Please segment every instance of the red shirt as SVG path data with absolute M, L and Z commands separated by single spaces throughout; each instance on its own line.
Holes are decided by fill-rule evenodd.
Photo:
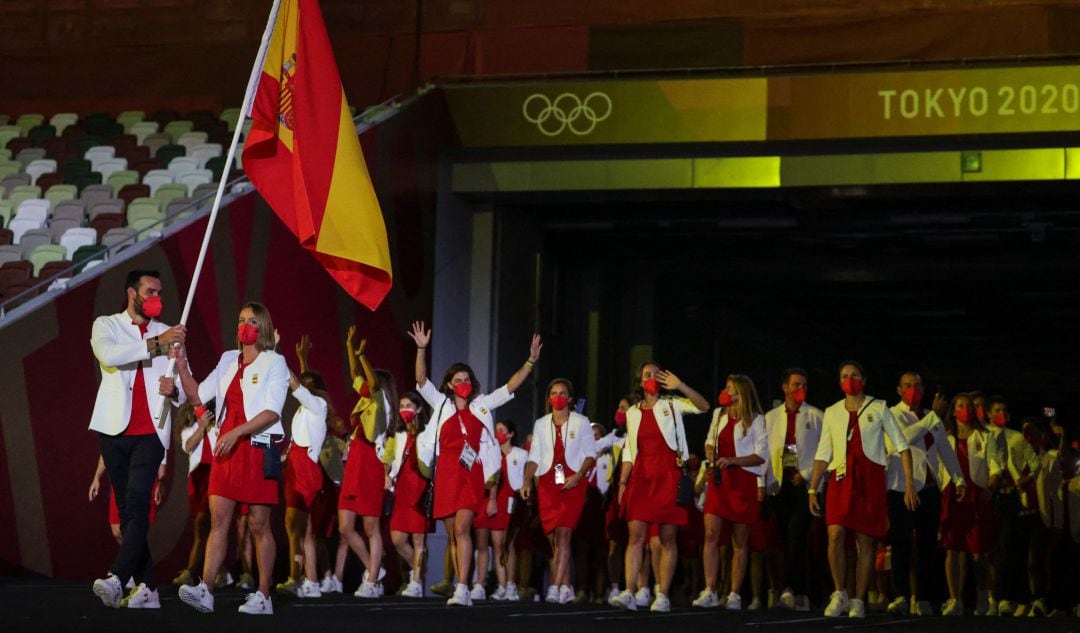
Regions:
M 792 410 L 785 408 L 786 417 L 787 421 L 785 437 L 785 445 L 791 445 L 796 443 L 796 417 L 801 407 Z
M 156 434 L 150 412 L 148 400 L 146 394 L 143 368 L 141 360 L 136 371 L 132 392 L 132 399 L 131 416 L 127 427 L 123 433 L 127 436 L 138 436 Z M 149 321 L 139 324 L 131 323 L 139 329 L 140 337 L 144 337 L 148 331 Z

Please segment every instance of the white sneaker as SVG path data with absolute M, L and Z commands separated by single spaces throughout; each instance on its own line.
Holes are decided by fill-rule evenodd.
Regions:
M 378 588 L 376 584 L 369 582 L 363 581 L 354 593 L 355 597 L 366 599 L 374 599 L 379 597 Z
M 715 608 L 719 607 L 721 603 L 715 591 L 706 587 L 692 603 L 692 607 L 703 608 Z
M 848 599 L 846 591 L 834 591 L 831 595 L 829 603 L 824 612 L 824 617 L 838 617 L 844 613 L 848 607 Z
M 452 596 L 447 601 L 447 606 L 472 606 L 470 594 L 466 584 L 458 583 Z
M 741 595 L 733 591 L 727 597 L 725 607 L 728 610 L 740 611 L 742 608 Z
M 559 604 L 569 604 L 574 602 L 576 595 L 573 587 L 568 585 L 564 585 L 559 588 Z
M 136 584 L 133 577 L 130 577 L 125 585 L 125 590 L 129 590 L 128 591 L 132 590 L 136 588 Z
M 122 587 L 120 579 L 110 572 L 105 578 L 96 579 L 92 585 L 93 592 L 98 596 L 106 607 L 115 608 L 119 608 L 122 596 Z
M 652 599 L 652 593 L 648 587 L 641 587 L 634 595 L 637 607 L 644 607 L 649 605 Z
M 386 574 L 386 570 L 380 567 L 377 580 L 376 582 L 381 582 L 385 578 Z M 362 582 L 367 582 L 369 579 L 369 575 L 367 570 L 364 570 L 362 578 Z
M 898 596 L 888 604 L 886 611 L 888 614 L 899 615 L 906 615 L 909 610 L 909 602 L 906 596 Z
M 272 602 L 270 598 L 264 595 L 259 591 L 247 595 L 244 603 L 239 606 L 238 610 L 240 613 L 252 615 L 269 615 L 273 614 Z
M 207 613 L 214 611 L 214 597 L 209 591 L 204 581 L 200 581 L 198 585 L 192 586 L 184 585 L 179 588 L 178 593 L 180 600 L 184 603 L 200 612 Z
M 479 584 L 475 584 L 470 592 L 470 601 L 483 601 L 487 599 L 486 592 L 483 586 Z
M 615 597 L 619 595 L 620 591 L 617 587 L 611 587 L 607 596 L 607 603 L 610 604 Z
M 505 586 L 500 585 L 496 589 L 491 596 L 491 600 L 496 601 L 507 601 L 507 590 Z
M 506 589 L 506 600 L 514 602 L 520 601 L 520 597 L 516 583 L 512 582 L 508 582 Z
M 751 602 L 746 609 L 749 611 L 756 611 L 762 609 L 762 604 L 760 599 L 756 597 L 753 597 Z
M 669 599 L 665 594 L 658 592 L 650 607 L 650 611 L 664 613 L 670 612 L 671 608 L 671 604 Z
M 924 617 L 933 616 L 934 614 L 933 608 L 930 602 L 925 600 L 920 600 L 915 603 L 915 615 L 917 616 Z
M 140 583 L 127 597 L 122 600 L 122 605 L 127 608 L 132 609 L 161 609 L 159 594 L 157 590 L 151 590 L 146 587 L 145 583 Z
M 300 592 L 302 585 L 293 578 L 289 578 L 286 582 L 276 584 L 276 591 L 285 594 L 290 594 L 296 597 L 302 597 Z
M 997 615 L 1002 616 L 1011 616 L 1013 612 L 1014 608 L 1013 603 L 1008 600 L 1001 600 L 997 605 Z
M 790 588 L 785 588 L 781 594 L 779 602 L 780 607 L 787 610 L 794 610 L 796 605 L 795 602 L 795 596 Z
M 558 604 L 560 600 L 560 594 L 559 587 L 551 584 L 548 588 L 545 600 L 545 602 L 553 604 Z
M 941 615 L 944 616 L 960 616 L 964 615 L 964 607 L 961 601 L 950 598 L 943 604 Z
M 236 587 L 242 590 L 249 591 L 255 588 L 255 581 L 251 574 L 244 573 L 236 583 Z M 216 586 L 228 586 L 232 585 L 232 577 L 230 573 L 227 572 L 221 582 L 216 584 Z
M 323 594 L 342 593 L 342 585 L 339 579 L 334 574 L 326 574 L 320 583 L 320 590 Z
M 423 586 L 420 583 L 410 580 L 405 589 L 401 595 L 407 598 L 424 598 Z
M 800 594 L 795 597 L 795 612 L 810 612 L 810 607 L 809 598 L 804 594 Z
M 297 596 L 303 598 L 318 598 L 322 596 L 322 593 L 319 584 L 305 578 L 299 588 Z
M 851 599 L 848 615 L 851 618 L 866 618 L 865 606 L 863 601 L 859 599 Z
M 632 611 L 636 611 L 638 607 L 638 603 L 634 594 L 628 590 L 624 590 L 609 600 L 609 605 L 616 607 Z

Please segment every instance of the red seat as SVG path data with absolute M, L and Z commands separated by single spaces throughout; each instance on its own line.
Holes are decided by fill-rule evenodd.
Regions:
M 64 183 L 64 179 L 62 174 L 55 172 L 50 172 L 39 176 L 36 182 L 37 186 L 39 186 L 43 192 L 48 190 L 51 186 Z
M 90 227 L 94 229 L 97 233 L 99 242 L 110 229 L 122 227 L 125 219 L 122 214 L 104 213 L 95 217 L 90 223 Z
M 30 278 L 5 285 L 0 281 L 0 293 L 5 301 L 14 298 L 35 285 L 38 280 Z M 40 291 L 36 291 L 24 295 L 14 302 L 7 305 L 10 309 L 38 295 Z
M 125 202 L 125 209 L 135 198 L 144 197 L 148 197 L 151 195 L 149 186 L 144 184 L 130 184 L 122 187 L 116 196 Z
M 67 278 L 73 275 L 72 261 L 63 260 L 65 261 L 54 261 L 44 264 L 39 272 L 38 279 L 43 280 L 50 279 L 55 275 L 60 274 L 60 278 Z
M 6 228 L 0 228 L 0 245 L 9 245 L 13 243 L 13 232 Z

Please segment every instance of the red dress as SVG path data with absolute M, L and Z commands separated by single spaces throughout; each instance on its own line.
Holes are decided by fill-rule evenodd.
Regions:
M 678 487 L 681 474 L 677 461 L 677 453 L 668 446 L 651 410 L 643 410 L 637 437 L 637 453 L 624 496 L 626 507 L 626 517 L 628 521 L 639 521 L 659 525 L 686 525 L 688 520 L 686 509 L 677 504 Z
M 418 508 L 418 504 L 429 482 L 420 472 L 415 452 L 416 435 L 408 434 L 400 468 L 396 478 L 393 509 L 390 519 L 390 530 L 411 534 L 422 534 L 433 530 L 433 524 L 427 520 L 422 509 Z
M 566 463 L 563 435 L 566 431 L 566 425 L 555 426 L 554 439 L 554 453 L 551 468 L 539 479 L 537 493 L 541 522 L 545 534 L 549 534 L 559 527 L 576 529 L 584 506 L 588 483 L 582 480 L 573 488 L 569 490 L 563 489 L 563 485 L 555 482 L 556 466 L 562 465 L 566 481 L 576 474 Z
M 497 510 L 495 515 L 490 517 L 487 514 L 487 502 L 485 498 L 482 509 L 474 519 L 473 527 L 478 529 L 505 530 L 509 528 L 511 517 L 509 510 L 509 499 L 515 495 L 508 478 L 507 457 L 504 453 L 501 457 L 501 466 L 499 483 L 496 493 Z
M 383 509 L 385 490 L 385 468 L 378 456 L 375 444 L 367 440 L 362 427 L 357 426 L 348 448 L 348 459 L 345 464 L 338 504 L 339 510 L 349 510 L 360 516 L 381 517 Z
M 229 454 L 216 457 L 211 469 L 208 494 L 212 496 L 219 496 L 241 503 L 253 505 L 276 505 L 279 501 L 278 480 L 264 478 L 263 450 L 250 444 L 251 435 L 244 435 L 238 439 L 233 450 Z M 220 430 L 219 438 L 246 422 L 241 379 L 247 365 L 241 360 L 237 371 L 225 394 L 226 415 Z
M 470 510 L 477 514 L 486 505 L 485 484 L 483 466 L 478 457 L 468 471 L 459 460 L 466 442 L 478 453 L 481 434 L 484 427 L 468 408 L 460 410 L 445 422 L 439 432 L 439 449 L 435 470 L 433 519 L 443 519 L 461 510 Z
M 956 451 L 964 478 L 966 491 L 963 500 L 957 500 L 955 485 L 950 482 L 942 492 L 941 503 L 940 546 L 944 550 L 962 551 L 973 554 L 986 554 L 996 541 L 993 509 L 989 502 L 983 500 L 983 489 L 972 482 L 970 474 L 968 441 L 957 438 Z
M 741 467 L 733 466 L 722 470 L 722 482 L 718 487 L 711 471 L 707 477 L 708 481 L 704 509 L 704 513 L 719 517 L 724 520 L 739 524 L 753 525 L 759 520 L 761 504 L 758 500 L 758 477 Z M 716 457 L 736 458 L 734 434 L 736 427 L 742 428 L 738 421 L 729 417 L 729 422 L 717 437 Z
M 323 483 L 323 472 L 320 464 L 312 461 L 308 454 L 308 448 L 293 443 L 289 451 L 285 469 L 285 497 L 286 507 L 309 512 L 316 497 L 320 493 Z
M 849 412 L 849 435 L 847 443 L 846 476 L 838 479 L 835 472 L 831 475 L 826 493 L 826 524 L 842 526 L 857 533 L 865 534 L 879 540 L 885 538 L 888 526 L 888 514 L 886 502 L 887 485 L 884 466 L 872 462 L 863 451 L 857 412 Z

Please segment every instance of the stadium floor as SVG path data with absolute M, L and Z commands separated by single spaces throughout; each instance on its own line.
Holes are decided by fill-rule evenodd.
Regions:
M 180 603 L 174 587 L 162 589 L 162 609 L 153 612 L 105 609 L 86 584 L 20 579 L 0 580 L 0 630 L 7 632 L 36 631 L 65 632 L 97 631 L 155 633 L 213 631 L 276 633 L 317 631 L 412 632 L 468 631 L 472 633 L 527 632 L 610 631 L 626 633 L 742 630 L 746 633 L 851 632 L 862 630 L 886 630 L 890 633 L 917 631 L 924 633 L 987 633 L 1011 631 L 1063 632 L 1080 630 L 1080 619 L 1073 617 L 1045 619 L 1015 618 L 906 618 L 873 614 L 864 620 L 826 619 L 816 613 L 702 611 L 678 606 L 668 614 L 632 613 L 605 607 L 570 605 L 559 607 L 543 604 L 486 602 L 471 608 L 449 608 L 439 599 L 410 600 L 396 598 L 362 601 L 346 594 L 302 602 L 274 596 L 275 615 L 270 617 L 242 616 L 235 611 L 244 595 L 234 590 L 219 592 L 216 613 L 200 614 Z

